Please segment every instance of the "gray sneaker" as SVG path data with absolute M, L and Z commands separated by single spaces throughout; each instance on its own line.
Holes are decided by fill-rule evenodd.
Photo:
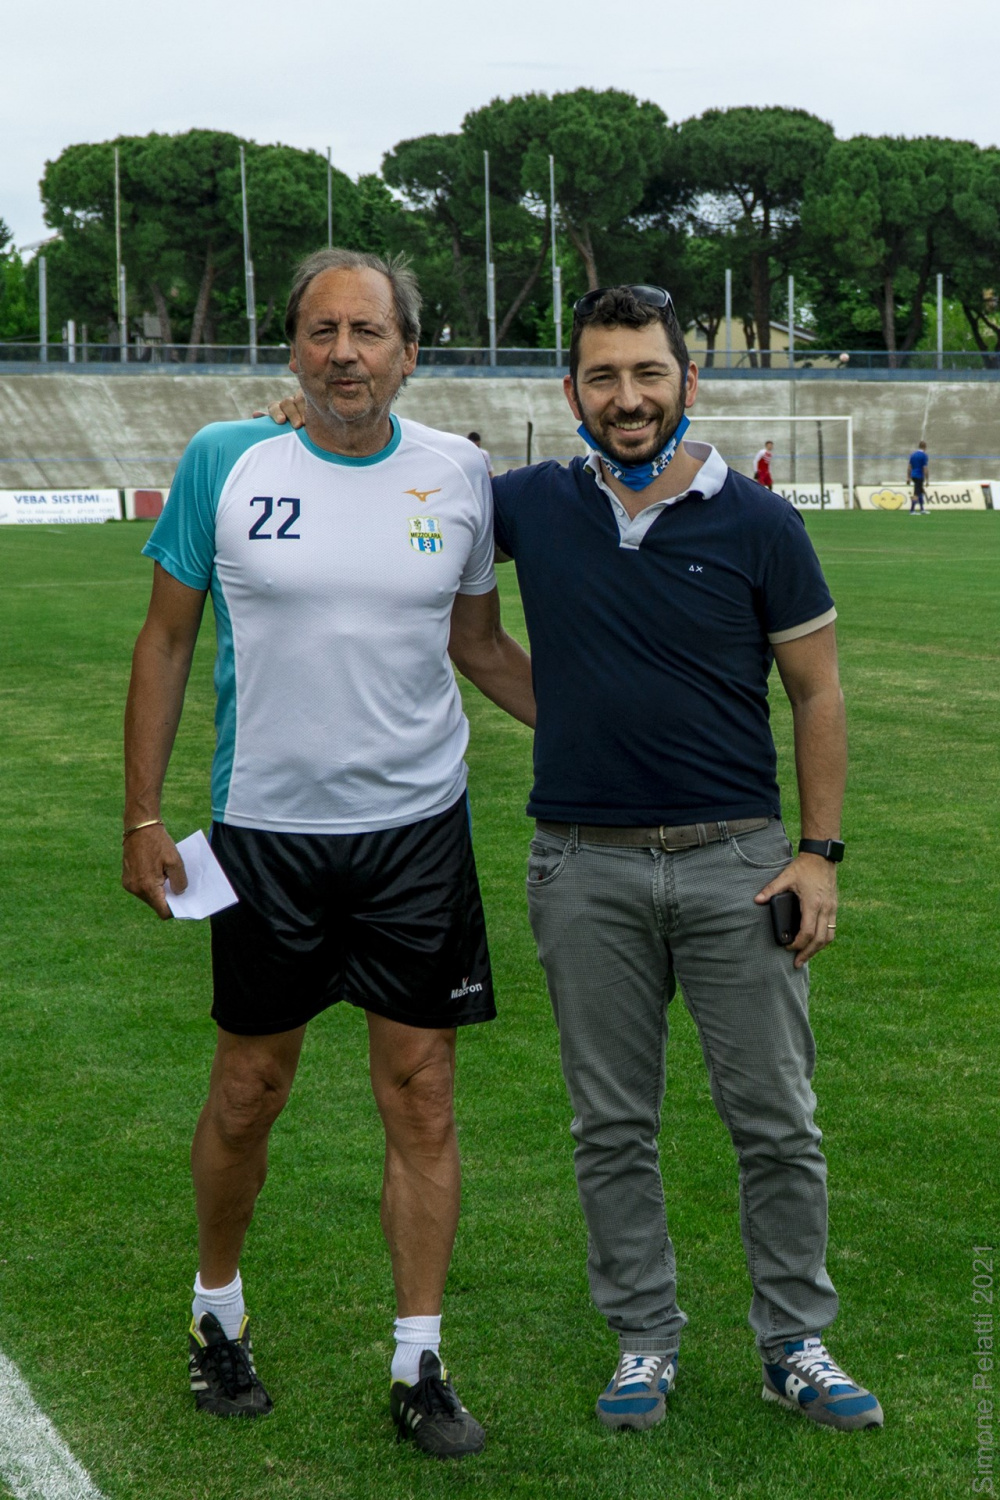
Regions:
M 763 1360 L 763 1399 L 780 1403 L 807 1416 L 818 1423 L 842 1430 L 855 1430 L 883 1426 L 883 1411 L 876 1397 L 851 1379 L 834 1361 L 818 1337 L 798 1341 L 786 1343 L 778 1360 Z
M 678 1355 L 655 1353 L 622 1353 L 612 1380 L 598 1399 L 596 1406 L 597 1419 L 605 1426 L 614 1429 L 627 1428 L 645 1430 L 658 1424 L 665 1417 L 665 1402 L 676 1381 Z

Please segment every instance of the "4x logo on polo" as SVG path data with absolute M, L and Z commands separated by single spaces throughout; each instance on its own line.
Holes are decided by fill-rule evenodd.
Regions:
M 410 545 L 419 552 L 431 554 L 443 551 L 443 539 L 438 518 L 428 516 L 412 517 L 408 521 Z
M 703 565 L 695 563 L 691 563 L 688 567 L 687 571 L 690 573 L 695 573 L 699 574 L 703 573 Z

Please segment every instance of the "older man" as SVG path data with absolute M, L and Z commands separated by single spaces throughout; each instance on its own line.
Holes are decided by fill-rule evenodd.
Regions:
M 290 1093 L 308 1021 L 341 998 L 366 1010 L 372 1085 L 387 1137 L 381 1213 L 398 1298 L 390 1405 L 400 1433 L 440 1457 L 478 1452 L 485 1434 L 458 1399 L 439 1357 L 441 1301 L 459 1214 L 459 1163 L 452 1106 L 456 1028 L 495 1015 L 486 937 L 468 826 L 464 753 L 469 733 L 448 656 L 494 701 L 530 724 L 533 706 L 528 659 L 501 627 L 493 567 L 492 511 L 486 469 L 472 444 L 394 417 L 391 402 L 416 363 L 420 296 L 406 265 L 338 249 L 313 255 L 299 270 L 290 293 L 285 327 L 304 399 L 305 425 L 300 432 L 255 422 L 210 425 L 195 437 L 182 458 L 166 509 L 144 551 L 155 560 L 152 600 L 135 652 L 126 722 L 125 887 L 167 918 L 164 884 L 185 888 L 183 865 L 162 821 L 160 798 L 206 596 L 211 591 L 217 627 L 217 746 L 212 775 L 213 847 L 240 900 L 211 923 L 217 1051 L 192 1153 L 199 1226 L 199 1264 L 190 1329 L 190 1380 L 199 1407 L 220 1415 L 265 1415 L 272 1404 L 254 1368 L 238 1264 L 241 1248 L 266 1171 L 268 1134 Z

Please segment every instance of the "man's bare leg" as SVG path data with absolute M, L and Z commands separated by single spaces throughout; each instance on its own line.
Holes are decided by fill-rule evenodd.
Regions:
M 442 1459 L 480 1453 L 487 1441 L 482 1427 L 461 1403 L 439 1358 L 440 1311 L 458 1220 L 460 1200 L 460 1166 L 453 1110 L 455 1029 L 427 1030 L 405 1026 L 368 1013 L 371 1081 L 386 1137 L 381 1213 L 382 1226 L 390 1253 L 397 1300 L 396 1349 L 392 1364 L 390 1406 L 400 1436 L 414 1440 L 419 1448 Z
M 269 1414 L 273 1404 L 254 1368 L 238 1266 L 240 1252 L 267 1169 L 267 1146 L 270 1129 L 289 1096 L 306 1027 L 291 1031 L 262 1037 L 243 1037 L 219 1029 L 208 1097 L 196 1128 L 191 1157 L 199 1225 L 199 1265 L 189 1342 L 189 1379 L 197 1408 L 220 1416 L 250 1418 Z
M 219 1029 L 208 1097 L 196 1127 L 191 1156 L 199 1229 L 199 1273 L 204 1288 L 223 1287 L 235 1279 L 242 1244 L 266 1176 L 268 1135 L 289 1096 L 305 1033 L 305 1026 L 290 1031 L 268 1036 L 239 1036 Z
M 390 1253 L 399 1317 L 439 1314 L 457 1226 L 460 1201 L 460 1166 L 453 1110 L 455 1030 L 426 1030 L 403 1025 L 368 1012 L 371 1082 L 385 1130 L 386 1146 L 380 1220 Z

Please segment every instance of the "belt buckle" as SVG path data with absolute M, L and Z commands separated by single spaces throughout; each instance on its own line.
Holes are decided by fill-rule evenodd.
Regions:
M 688 842 L 677 845 L 668 843 L 665 835 L 668 829 L 668 825 L 660 825 L 658 829 L 658 836 L 659 842 L 663 851 L 668 853 L 681 852 L 695 846 Z

